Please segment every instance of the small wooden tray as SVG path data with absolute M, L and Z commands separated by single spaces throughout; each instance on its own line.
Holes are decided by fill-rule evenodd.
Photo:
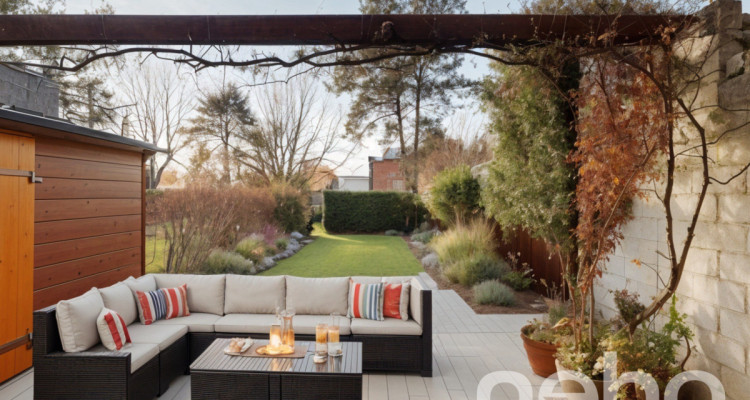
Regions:
M 294 353 L 286 354 L 271 355 L 265 354 L 260 354 L 258 350 L 266 347 L 266 343 L 259 343 L 256 341 L 251 348 L 244 352 L 240 354 L 240 356 L 247 357 L 272 358 L 304 358 L 307 353 L 309 349 L 309 345 L 295 346 L 295 350 Z

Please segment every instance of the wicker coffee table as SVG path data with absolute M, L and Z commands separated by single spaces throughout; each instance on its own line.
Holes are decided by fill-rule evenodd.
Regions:
M 333 399 L 362 399 L 362 344 L 358 342 L 342 342 L 343 352 L 341 357 L 330 357 L 326 363 L 316 365 L 313 361 L 313 343 L 297 341 L 296 346 L 307 346 L 309 350 L 304 358 L 265 358 L 230 356 L 223 353 L 223 349 L 229 344 L 230 339 L 217 339 L 190 365 L 191 381 L 191 398 L 195 400 L 210 399 Z

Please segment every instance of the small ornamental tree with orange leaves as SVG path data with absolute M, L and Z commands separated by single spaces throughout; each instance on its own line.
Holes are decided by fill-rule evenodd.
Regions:
M 578 174 L 574 204 L 577 215 L 577 224 L 574 231 L 578 245 L 578 268 L 575 276 L 568 274 L 567 279 L 575 306 L 576 344 L 580 343 L 582 329 L 588 322 L 589 344 L 593 339 L 593 318 L 595 306 L 593 287 L 595 279 L 601 276 L 602 268 L 622 238 L 621 227 L 632 218 L 631 203 L 637 197 L 643 197 L 644 193 L 640 188 L 643 183 L 660 178 L 656 168 L 658 158 L 667 148 L 667 130 L 662 97 L 654 84 L 643 74 L 606 57 L 596 57 L 587 61 L 582 80 L 573 100 L 578 110 L 576 149 L 571 153 L 570 160 L 577 166 Z

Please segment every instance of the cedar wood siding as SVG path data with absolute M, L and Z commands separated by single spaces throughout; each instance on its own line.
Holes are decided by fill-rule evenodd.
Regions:
M 143 156 L 141 152 L 37 136 L 35 164 L 37 176 L 42 177 L 44 182 L 35 184 L 34 309 L 39 309 L 79 295 L 94 287 L 105 287 L 131 275 L 138 276 L 142 273 L 143 253 Z

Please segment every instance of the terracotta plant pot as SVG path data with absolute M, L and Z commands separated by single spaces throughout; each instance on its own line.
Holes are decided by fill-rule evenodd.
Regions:
M 548 377 L 556 372 L 555 361 L 555 355 L 557 351 L 557 346 L 550 344 L 533 340 L 528 337 L 525 333 L 530 326 L 529 324 L 521 329 L 521 336 L 530 365 L 534 373 L 542 377 Z
M 584 393 L 583 386 L 575 380 L 576 376 L 575 373 L 562 366 L 558 360 L 555 360 L 555 364 L 563 393 L 568 394 L 579 394 Z M 597 391 L 598 397 L 599 400 L 603 400 L 603 392 L 605 387 L 607 388 L 611 385 L 611 381 L 605 381 L 598 379 L 592 379 Z

